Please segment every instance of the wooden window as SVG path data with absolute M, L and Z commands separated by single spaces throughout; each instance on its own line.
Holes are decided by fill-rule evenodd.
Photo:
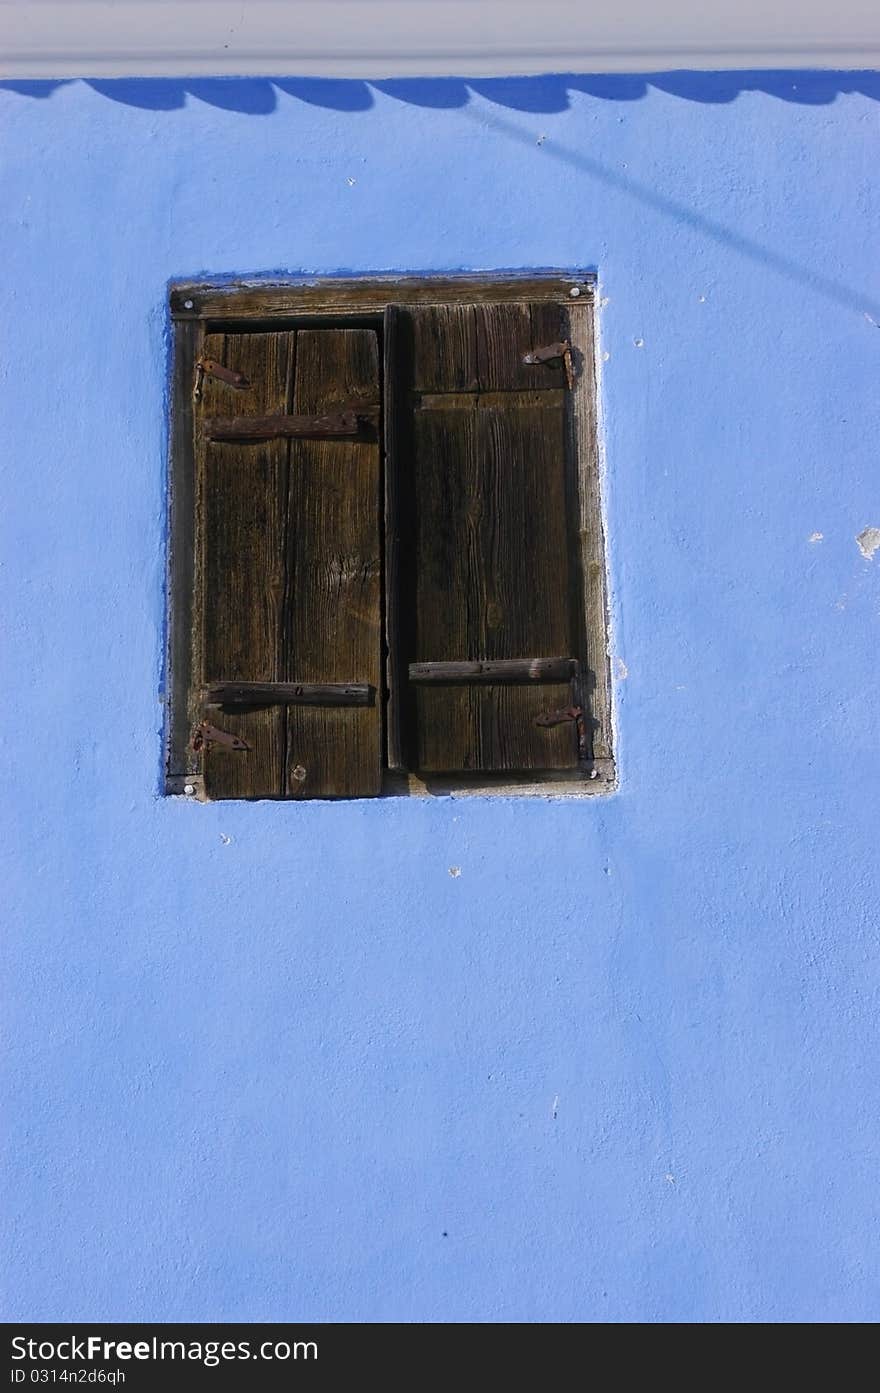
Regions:
M 167 789 L 213 798 L 322 798 L 437 791 L 595 792 L 613 782 L 606 655 L 603 550 L 596 467 L 591 285 L 550 277 L 533 280 L 326 282 L 303 286 L 179 286 L 171 294 L 175 330 Z

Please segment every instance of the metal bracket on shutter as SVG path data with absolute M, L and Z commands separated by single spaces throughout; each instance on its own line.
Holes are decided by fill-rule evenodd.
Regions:
M 409 682 L 438 684 L 465 683 L 485 683 L 489 684 L 563 682 L 570 680 L 577 668 L 576 660 L 568 657 L 503 659 L 472 661 L 419 662 L 408 665 Z
M 534 717 L 534 724 L 543 727 L 553 727 L 568 722 L 576 722 L 582 718 L 582 708 L 572 706 L 559 710 L 549 711 L 541 713 Z
M 577 731 L 579 754 L 583 758 L 586 754 L 587 743 L 586 732 L 586 726 L 582 708 L 578 706 L 570 706 L 563 709 L 544 712 L 534 717 L 534 724 L 539 727 L 550 728 L 569 722 L 575 723 Z
M 251 384 L 244 374 L 224 366 L 213 359 L 201 357 L 197 360 L 195 366 L 195 375 L 193 391 L 193 399 L 197 401 L 201 398 L 204 377 L 208 376 L 239 390 L 247 389 Z
M 527 365 L 541 365 L 550 364 L 561 361 L 564 367 L 567 385 L 570 390 L 574 388 L 575 378 L 571 346 L 570 342 L 566 340 L 538 348 L 523 356 L 522 362 Z
M 273 705 L 353 707 L 374 705 L 375 688 L 369 684 L 355 683 L 242 682 L 228 681 L 211 683 L 202 694 L 205 704 L 212 707 Z
M 236 751 L 249 751 L 253 747 L 241 737 L 220 729 L 205 721 L 201 721 L 196 727 L 193 733 L 191 745 L 193 752 L 198 754 L 215 744 Z
M 326 439 L 343 438 L 359 439 L 366 430 L 375 428 L 377 411 L 372 407 L 341 410 L 323 415 L 275 414 L 266 416 L 209 418 L 204 424 L 205 435 L 209 440 L 232 442 L 256 442 L 280 438 Z

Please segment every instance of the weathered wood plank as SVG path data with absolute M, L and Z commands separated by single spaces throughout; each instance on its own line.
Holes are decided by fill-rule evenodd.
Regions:
M 567 448 L 562 366 L 549 368 L 544 387 L 535 388 L 534 370 L 520 361 L 533 344 L 561 339 L 563 324 L 560 306 L 539 307 L 534 321 L 530 305 L 482 305 L 474 308 L 479 387 L 504 396 L 496 403 L 470 411 L 433 405 L 430 411 L 413 410 L 414 547 L 409 575 L 402 580 L 404 592 L 415 596 L 415 650 L 408 653 L 408 664 L 508 661 L 521 654 L 575 653 L 568 537 Z M 412 683 L 415 718 L 416 767 L 421 771 L 489 771 L 572 768 L 579 762 L 575 726 L 537 727 L 534 718 L 572 703 L 570 662 L 557 682 Z M 444 345 L 423 353 L 420 387 L 463 391 Z M 416 342 L 429 343 L 431 329 L 441 334 L 435 310 L 410 310 Z
M 461 662 L 422 662 L 410 664 L 408 670 L 409 681 L 419 683 L 521 683 L 566 682 L 573 676 L 577 667 L 576 660 L 565 657 L 505 659 Z
M 433 410 L 488 410 L 504 408 L 511 404 L 511 391 L 461 392 L 421 393 L 414 397 L 412 403 L 414 409 L 422 411 Z M 513 389 L 520 406 L 534 405 L 563 407 L 565 403 L 565 391 L 550 387 L 541 391 L 531 391 L 523 389 Z
M 391 304 L 385 311 L 383 329 L 384 469 L 385 727 L 385 751 L 388 770 L 403 770 L 406 766 L 403 732 L 403 707 L 405 692 L 402 680 L 402 637 L 401 615 L 410 608 L 403 605 L 400 590 L 401 527 L 404 495 L 402 475 L 407 435 L 407 403 L 409 388 L 410 341 L 398 307 Z
M 221 706 L 257 705 L 262 704 L 336 706 L 369 706 L 375 699 L 375 689 L 368 684 L 260 682 L 214 682 L 207 688 L 204 695 L 207 704 Z
M 378 690 L 382 683 L 381 618 L 380 451 L 378 441 L 342 440 L 292 440 L 290 448 L 283 657 L 280 681 L 368 684 Z M 284 788 L 288 796 L 302 798 L 376 795 L 380 792 L 382 771 L 382 712 L 377 704 L 370 707 L 288 706 Z M 298 414 L 327 414 L 348 402 L 374 404 L 379 394 L 378 336 L 374 331 L 359 329 L 298 330 L 293 409 Z
M 475 486 L 484 496 L 483 564 L 493 583 L 486 611 L 485 651 L 487 658 L 517 653 L 575 653 L 571 606 L 572 592 L 567 541 L 566 475 L 572 462 L 566 447 L 564 365 L 550 365 L 536 383 L 535 369 L 521 361 L 530 348 L 560 339 L 564 318 L 560 304 L 484 305 L 477 313 L 480 383 L 483 391 L 524 389 L 518 404 L 478 413 L 478 461 Z M 532 689 L 528 686 L 494 688 L 481 703 L 480 714 L 484 769 L 571 768 L 578 764 L 577 731 L 572 727 L 538 728 L 534 719 L 547 710 L 568 705 L 571 694 L 571 672 L 567 681 Z M 533 391 L 539 385 L 547 400 L 536 403 Z
M 538 364 L 524 362 L 525 356 L 560 339 L 564 316 L 564 305 L 537 303 L 486 303 L 463 305 L 434 305 L 410 312 L 412 351 L 412 389 L 429 397 L 439 392 L 456 394 L 562 390 L 568 385 L 564 365 L 560 359 Z
M 415 615 L 409 636 L 408 656 L 411 662 L 475 660 L 483 656 L 481 627 L 474 630 L 472 619 L 483 598 L 474 592 L 472 558 L 476 543 L 476 501 L 469 486 L 469 474 L 476 447 L 476 412 L 415 412 L 410 467 L 412 487 L 411 544 L 406 553 L 407 569 L 401 584 Z M 468 769 L 480 758 L 475 738 L 474 689 L 469 686 L 429 688 L 411 684 L 408 705 L 408 755 L 415 770 Z
M 571 589 L 566 542 L 565 451 L 564 412 L 559 408 L 528 407 L 477 413 L 477 456 L 474 484 L 483 501 L 480 535 L 480 562 L 487 578 L 483 653 L 489 658 L 521 653 L 572 651 Z M 577 732 L 571 727 L 537 728 L 533 720 L 541 711 L 569 705 L 571 672 L 558 684 L 504 686 L 477 690 L 482 769 L 568 768 L 578 764 Z
M 288 461 L 288 442 L 279 439 L 254 446 L 206 443 L 204 451 L 203 511 L 204 557 L 202 600 L 204 647 L 200 688 L 221 680 L 270 682 L 282 679 L 280 671 Z M 292 332 L 207 335 L 204 353 L 243 374 L 251 386 L 236 390 L 216 378 L 204 377 L 199 414 L 213 416 L 234 397 L 256 415 L 285 410 L 288 403 L 294 351 Z M 205 787 L 209 798 L 278 797 L 281 790 L 284 750 L 284 707 L 234 712 L 223 723 L 251 747 L 246 753 L 209 745 L 204 756 Z
M 508 386 L 499 368 L 506 345 L 490 350 L 494 330 L 482 344 L 466 337 L 464 363 L 451 364 L 452 381 L 468 381 L 468 390 L 423 392 L 419 401 L 403 401 L 404 372 L 393 385 L 402 406 L 390 431 L 386 487 L 390 486 L 391 504 L 386 513 L 386 593 L 392 623 L 392 557 L 400 572 L 393 594 L 408 600 L 415 569 L 408 555 L 417 549 L 410 530 L 414 417 L 422 412 L 473 414 L 504 410 L 512 393 L 519 406 L 560 407 L 567 418 L 569 453 L 579 468 L 567 471 L 569 589 L 573 580 L 579 601 L 569 607 L 573 639 L 558 650 L 577 655 L 579 671 L 568 692 L 555 694 L 551 684 L 473 683 L 477 698 L 496 701 L 501 691 L 540 696 L 538 715 L 551 706 L 584 705 L 594 737 L 594 763 L 611 768 L 610 685 L 605 627 L 604 562 L 596 453 L 592 324 L 593 288 L 589 278 L 579 280 L 579 298 L 568 297 L 571 278 L 509 278 L 506 282 L 458 277 L 415 282 L 387 276 L 369 283 L 328 281 L 301 286 L 176 287 L 172 306 L 178 335 L 175 357 L 171 579 L 170 697 L 168 789 L 176 792 L 183 779 L 201 785 L 202 758 L 185 749 L 204 697 L 205 652 L 210 626 L 204 603 L 208 573 L 206 485 L 216 471 L 207 467 L 217 448 L 198 428 L 193 432 L 190 399 L 194 358 L 212 356 L 232 389 L 244 375 L 240 362 L 224 357 L 224 330 L 251 339 L 244 322 L 288 317 L 292 328 L 333 315 L 379 315 L 394 299 L 404 306 L 398 324 L 406 338 L 408 306 L 446 304 L 455 308 L 522 303 L 555 307 L 562 319 L 530 323 L 530 343 L 522 343 L 523 355 L 558 339 L 571 339 L 575 352 L 575 390 L 547 386 L 543 365 L 524 365 L 546 385 Z M 442 702 L 472 685 L 406 681 L 410 657 L 441 658 L 440 652 L 418 643 L 415 609 L 406 602 L 398 613 L 400 702 L 389 701 L 387 717 L 389 763 L 394 769 L 393 706 L 405 717 L 415 701 L 429 693 Z M 239 391 L 222 391 L 199 404 L 199 414 L 239 410 Z M 478 782 L 517 777 L 517 771 L 461 773 L 453 768 L 449 774 Z M 390 371 L 383 392 L 386 424 L 391 424 L 392 380 Z M 550 775 L 534 769 L 519 774 L 522 781 L 536 774 L 535 792 Z M 291 391 L 280 410 L 275 403 L 266 409 L 283 415 L 295 409 Z M 193 606 L 180 600 L 182 557 L 185 586 L 196 600 Z M 391 626 L 389 622 L 386 682 L 392 687 Z M 206 319 L 240 319 L 242 323 L 206 324 Z M 302 677 L 298 667 L 284 667 L 284 676 Z M 232 713 L 228 725 L 255 712 Z M 238 444 L 229 441 L 221 451 L 229 456 Z M 189 676 L 189 703 L 180 689 Z M 517 652 L 548 651 L 544 644 Z M 337 414 L 345 405 L 337 398 L 332 409 Z M 447 650 L 450 662 L 465 655 Z M 578 777 L 560 769 L 558 778 Z M 403 733 L 415 726 L 404 718 Z M 487 658 L 485 647 L 472 660 Z M 386 355 L 391 349 L 386 322 Z M 290 626 L 282 623 L 286 645 Z M 346 671 L 335 686 L 354 675 Z M 396 517 L 403 526 L 387 526 Z
M 437 305 L 409 315 L 411 359 L 410 363 L 411 389 L 417 392 L 448 392 L 467 393 L 478 389 L 477 353 L 475 307 L 468 305 Z
M 612 706 L 610 664 L 607 641 L 608 623 L 606 585 L 605 542 L 603 533 L 596 417 L 595 342 L 592 305 L 578 303 L 567 308 L 565 336 L 578 346 L 576 385 L 569 402 L 573 456 L 577 462 L 578 477 L 575 491 L 576 531 L 573 544 L 580 587 L 579 644 L 574 651 L 583 653 L 584 675 L 580 703 L 588 714 L 587 727 L 593 761 L 609 760 L 612 755 Z
M 170 543 L 168 563 L 169 630 L 165 695 L 167 706 L 167 747 L 166 772 L 169 783 L 196 771 L 200 763 L 189 747 L 195 713 L 190 707 L 194 655 L 193 638 L 195 581 L 196 503 L 192 388 L 194 367 L 203 331 L 201 325 L 192 322 L 175 325 L 169 472 L 170 494 Z
M 564 309 L 562 304 L 522 303 L 513 304 L 486 304 L 475 307 L 478 378 L 481 392 L 518 389 L 544 390 L 565 388 L 567 384 L 564 363 L 559 359 L 541 364 L 527 364 L 522 360 L 536 350 L 561 339 Z
M 407 305 L 473 305 L 482 303 L 564 301 L 574 286 L 583 300 L 592 298 L 595 290 L 594 275 L 557 273 L 538 276 L 370 277 L 361 279 L 319 278 L 297 284 L 246 283 L 213 285 L 196 282 L 179 283 L 171 291 L 171 310 L 174 317 L 213 319 L 265 319 L 276 316 L 338 316 L 372 313 L 381 315 L 389 304 Z
M 353 411 L 344 411 L 328 415 L 286 415 L 219 417 L 206 420 L 204 430 L 208 438 L 215 441 L 258 441 L 287 438 L 359 437 L 367 427 L 363 412 L 360 416 Z

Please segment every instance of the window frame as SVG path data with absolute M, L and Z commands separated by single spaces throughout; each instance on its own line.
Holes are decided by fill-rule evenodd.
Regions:
M 359 326 L 381 320 L 388 305 L 444 305 L 540 301 L 576 306 L 583 333 L 576 344 L 581 356 L 571 397 L 570 434 L 577 480 L 585 653 L 591 684 L 588 715 L 592 733 L 592 759 L 581 769 L 537 775 L 533 772 L 488 774 L 422 775 L 385 770 L 382 796 L 454 795 L 580 796 L 606 792 L 617 785 L 613 748 L 605 548 L 599 472 L 595 354 L 595 278 L 589 274 L 556 272 L 543 274 L 326 278 L 266 282 L 179 281 L 170 287 L 169 309 L 172 329 L 169 452 L 169 519 L 164 792 L 204 800 L 204 782 L 189 744 L 196 720 L 192 676 L 196 585 L 199 562 L 196 530 L 197 456 L 194 435 L 193 384 L 195 368 L 207 330 L 261 324 L 294 328 L 331 320 Z

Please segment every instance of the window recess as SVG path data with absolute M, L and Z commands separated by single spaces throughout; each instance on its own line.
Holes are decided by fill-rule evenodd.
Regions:
M 328 282 L 299 287 L 177 286 L 170 301 L 175 325 L 167 790 L 210 798 L 345 798 L 420 792 L 595 792 L 613 783 L 605 628 L 604 567 L 596 466 L 591 287 L 582 281 L 547 279 Z

